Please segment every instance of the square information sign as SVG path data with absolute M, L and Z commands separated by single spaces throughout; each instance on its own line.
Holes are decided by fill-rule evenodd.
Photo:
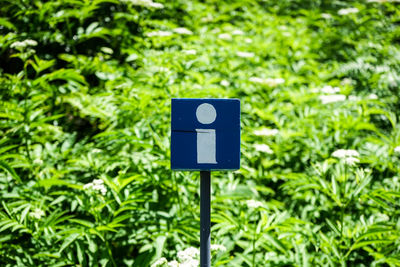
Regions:
M 240 101 L 237 99 L 182 99 L 171 99 L 171 169 L 176 170 L 235 170 L 240 168 Z

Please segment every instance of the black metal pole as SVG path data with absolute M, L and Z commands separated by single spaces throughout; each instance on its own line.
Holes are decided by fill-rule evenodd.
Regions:
M 200 180 L 201 178 L 200 185 L 200 267 L 211 267 L 210 241 L 210 225 L 211 227 L 210 220 L 210 189 L 211 171 L 200 171 Z

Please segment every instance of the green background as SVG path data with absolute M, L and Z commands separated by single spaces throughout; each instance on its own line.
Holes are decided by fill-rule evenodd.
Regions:
M 177 260 L 177 253 L 191 246 L 199 247 L 199 174 L 195 172 L 171 172 L 169 165 L 170 99 L 182 97 L 240 98 L 242 113 L 241 170 L 233 172 L 214 172 L 212 179 L 212 243 L 225 246 L 226 250 L 213 251 L 212 266 L 400 266 L 400 158 L 400 89 L 400 4 L 396 1 L 326 1 L 322 0 L 238 1 L 161 1 L 157 4 L 143 0 L 0 0 L 0 266 L 149 266 L 163 256 L 169 261 Z M 339 149 L 352 149 L 358 152 L 357 163 L 351 165 L 331 154 Z M 90 182 L 102 183 L 97 189 Z

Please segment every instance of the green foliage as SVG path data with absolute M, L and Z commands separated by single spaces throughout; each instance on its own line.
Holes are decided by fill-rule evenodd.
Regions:
M 172 261 L 187 247 L 199 247 L 199 178 L 197 173 L 171 172 L 169 166 L 169 127 L 170 97 L 240 98 L 242 105 L 242 164 L 240 171 L 212 173 L 212 243 L 226 247 L 213 252 L 213 266 L 400 266 L 400 124 L 400 57 L 399 4 L 395 1 L 179 1 L 156 2 L 139 0 L 60 0 L 54 1 L 0 0 L 0 266 L 149 266 L 162 257 Z M 340 156 L 340 149 L 346 149 L 350 156 Z

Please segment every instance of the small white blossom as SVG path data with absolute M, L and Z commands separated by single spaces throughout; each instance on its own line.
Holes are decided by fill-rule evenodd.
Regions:
M 91 189 L 93 185 L 92 183 L 87 183 L 89 184 L 85 184 L 83 187 L 83 189 L 87 190 L 85 189 Z
M 218 244 L 211 244 L 210 249 L 213 251 L 226 251 L 226 247 L 222 245 Z
M 251 58 L 255 56 L 255 54 L 251 52 L 246 52 L 240 51 L 235 54 L 238 56 L 244 58 Z
M 351 85 L 353 82 L 354 81 L 350 78 L 345 78 L 341 81 L 341 85 Z
M 375 70 L 377 73 L 382 73 L 390 71 L 390 67 L 386 66 L 377 66 L 376 65 Z
M 219 40 L 220 39 L 229 41 L 232 40 L 232 36 L 230 34 L 226 33 L 222 33 L 218 35 Z
M 232 35 L 244 35 L 244 32 L 240 30 L 234 30 L 232 33 Z
M 20 41 L 15 42 L 10 45 L 11 48 L 20 49 L 22 49 L 26 47 L 32 46 L 36 46 L 37 44 L 38 43 L 34 40 L 30 39 L 26 39 L 26 40 L 20 42 Z
M 400 153 L 400 146 L 396 146 L 394 149 L 395 154 L 396 153 Z
M 331 19 L 332 17 L 332 15 L 328 13 L 322 13 L 321 16 L 322 18 L 327 19 Z
M 230 82 L 226 80 L 223 80 L 219 83 L 223 86 L 226 87 L 230 85 Z
M 193 49 L 189 50 L 182 50 L 182 53 L 189 55 L 196 55 L 197 53 L 197 51 Z
M 170 262 L 168 262 L 168 267 L 179 267 L 179 263 L 175 260 L 174 260 Z
M 98 191 L 103 195 L 105 195 L 107 191 L 107 189 L 104 184 L 103 180 L 99 179 L 94 179 L 93 182 L 86 184 L 83 187 L 84 190 L 89 190 Z
M 319 96 L 320 101 L 321 99 L 322 104 L 326 104 L 335 102 L 344 101 L 346 98 L 346 96 L 341 94 L 335 94 L 331 95 L 323 95 Z
M 256 208 L 261 207 L 263 206 L 262 202 L 254 200 L 247 200 L 246 203 L 249 208 Z
M 257 77 L 250 77 L 249 80 L 251 82 L 263 84 L 267 85 L 271 87 L 278 86 L 276 85 L 282 84 L 286 81 L 282 78 L 265 78 L 265 79 Z
M 193 33 L 193 32 L 186 28 L 180 27 L 179 28 L 175 28 L 173 31 L 176 33 L 186 35 L 192 35 Z
M 261 136 L 274 136 L 278 134 L 279 132 L 279 130 L 277 129 L 270 129 L 264 128 L 262 129 L 253 131 L 254 135 Z
M 341 158 L 352 157 L 359 157 L 359 153 L 355 150 L 352 150 L 341 149 L 334 151 L 332 154 L 333 157 Z
M 153 2 L 149 4 L 149 6 L 155 8 L 160 9 L 164 8 L 164 5 L 160 3 Z
M 347 157 L 344 159 L 346 164 L 351 165 L 355 165 L 355 163 L 359 163 L 359 159 L 354 157 Z
M 29 213 L 30 216 L 35 218 L 38 219 L 39 219 L 45 215 L 45 212 L 42 210 L 38 208 L 37 207 L 34 211 Z
M 263 83 L 266 81 L 264 79 L 257 77 L 250 77 L 249 81 L 257 83 Z
M 361 99 L 357 96 L 351 95 L 347 98 L 351 101 L 356 101 Z
M 254 41 L 250 38 L 246 38 L 244 39 L 245 43 L 249 43 L 248 44 L 253 42 Z
M 360 11 L 356 8 L 343 8 L 345 9 L 340 9 L 338 12 L 339 15 L 346 15 L 356 13 L 357 13 Z
M 368 95 L 368 99 L 374 100 L 378 99 L 378 96 L 375 94 L 373 93 Z
M 284 83 L 286 81 L 282 78 L 267 78 L 266 81 L 266 83 L 270 85 L 270 86 L 274 86 L 279 85 Z
M 153 2 L 152 0 L 124 0 L 125 2 L 129 2 L 134 5 L 139 6 L 148 7 L 157 8 L 159 9 L 164 7 L 164 5 L 160 3 Z
M 201 21 L 204 22 L 209 22 L 213 20 L 213 18 L 211 14 L 209 14 L 206 16 L 201 18 Z
M 264 144 L 255 144 L 254 146 L 256 151 L 268 153 L 266 154 L 273 154 L 273 151 L 268 145 Z
M 177 255 L 178 258 L 181 262 L 188 261 L 194 258 L 200 254 L 199 249 L 193 247 L 189 247 L 182 251 L 179 251 Z
M 332 156 L 341 159 L 343 159 L 346 164 L 350 165 L 354 165 L 355 163 L 359 163 L 359 159 L 356 157 L 359 157 L 359 153 L 355 150 L 351 150 L 339 149 L 332 153 Z
M 34 164 L 41 165 L 43 164 L 43 160 L 39 158 L 36 158 L 33 162 Z
M 146 33 L 146 36 L 151 37 L 156 37 L 154 36 L 160 37 L 164 37 L 171 36 L 172 34 L 171 32 L 167 31 L 152 31 L 154 32 L 150 32 Z
M 333 87 L 329 85 L 322 87 L 320 91 L 323 93 L 330 94 L 334 94 L 340 92 L 340 88 L 338 87 Z
M 150 266 L 152 267 L 156 267 L 161 266 L 169 262 L 167 260 L 165 257 L 163 257 L 159 259 Z
M 199 265 L 199 260 L 195 259 L 189 259 L 185 261 L 184 261 L 179 264 L 180 267 L 198 267 Z

